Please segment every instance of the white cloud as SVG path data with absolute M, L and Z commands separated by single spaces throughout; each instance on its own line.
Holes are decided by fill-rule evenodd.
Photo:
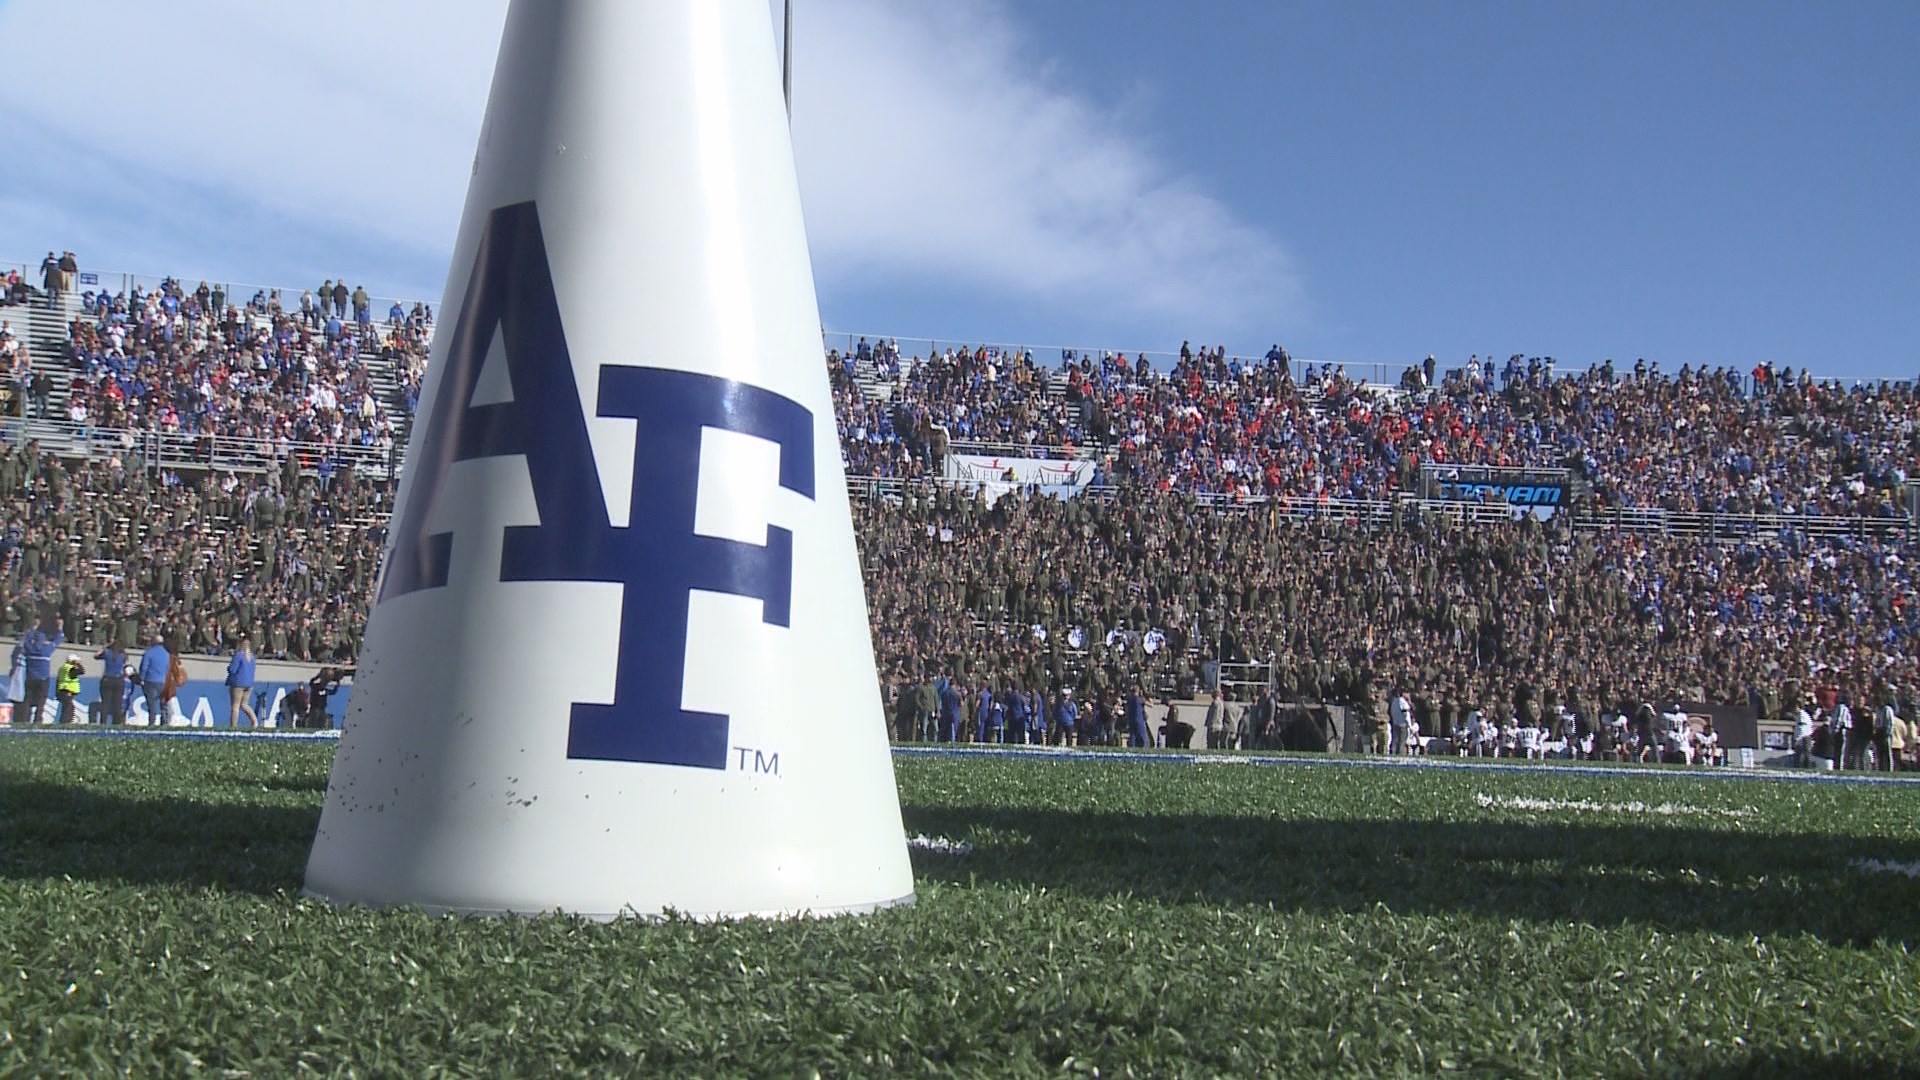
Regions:
M 343 1 L 320 7 L 213 0 L 178 5 L 129 0 L 17 0 L 0 11 L 0 62 L 9 72 L 23 139 L 42 166 L 0 193 L 0 253 L 29 259 L 83 222 L 96 264 L 119 258 L 167 260 L 125 269 L 252 275 L 351 271 L 394 291 L 435 294 L 452 243 L 506 0 Z M 1051 79 L 1007 9 L 989 0 L 903 5 L 871 0 L 819 0 L 798 9 L 795 136 L 809 229 L 824 294 L 881 275 L 931 288 L 959 282 L 989 295 L 1068 306 L 1095 322 L 1104 314 L 1220 329 L 1300 316 L 1300 283 L 1278 245 L 1157 157 L 1119 118 Z M 378 265 L 334 265 L 349 252 Z
M 1298 316 L 1302 304 L 1299 280 L 1274 242 L 1163 163 L 1115 117 L 1053 82 L 1002 6 L 985 2 L 905 5 L 874 0 L 846 0 L 806 7 L 795 34 L 795 140 L 811 241 L 825 278 L 871 270 L 907 274 L 938 281 L 961 280 L 1045 301 L 1072 304 L 1117 318 L 1145 315 L 1213 328 Z
M 312 275 L 349 271 L 379 278 L 381 266 L 334 266 L 284 249 L 325 239 L 328 247 L 390 252 L 388 262 L 440 268 L 437 272 L 404 271 L 390 288 L 437 291 L 452 243 L 506 0 L 392 4 L 355 0 L 316 7 L 223 0 L 158 5 L 137 0 L 17 0 L 0 12 L 0 62 L 13 76 L 14 106 L 36 156 L 52 153 L 60 170 L 87 170 L 93 200 L 81 203 L 68 180 L 45 165 L 27 170 L 33 181 L 13 190 L 0 220 L 0 243 L 74 246 L 59 236 L 39 236 L 40 226 L 139 204 L 143 210 L 112 221 L 121 237 L 93 255 L 95 265 L 138 271 L 171 271 L 181 265 L 241 278 L 313 259 Z M 210 268 L 195 243 L 205 244 L 250 265 Z M 170 252 L 165 266 L 112 266 L 107 260 Z M 248 231 L 235 237 L 236 217 Z

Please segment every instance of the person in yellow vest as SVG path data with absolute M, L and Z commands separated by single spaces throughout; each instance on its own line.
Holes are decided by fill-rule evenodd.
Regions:
M 1886 709 L 1888 736 L 1888 771 L 1900 771 L 1910 768 L 1907 751 L 1909 747 L 1920 741 L 1920 730 L 1916 730 L 1915 725 L 1893 711 L 1890 703 Z
M 67 724 L 75 722 L 75 707 L 80 688 L 80 680 L 85 670 L 78 656 L 70 653 L 56 673 L 55 687 L 58 704 L 58 723 Z

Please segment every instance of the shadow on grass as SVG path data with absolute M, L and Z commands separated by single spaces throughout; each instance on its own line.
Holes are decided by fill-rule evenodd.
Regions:
M 180 797 L 140 798 L 112 794 L 96 787 L 12 778 L 0 774 L 0 880 L 31 880 L 66 877 L 109 884 L 205 887 L 263 895 L 299 888 L 320 808 L 209 802 Z
M 929 881 L 1035 887 L 1096 898 L 1127 896 L 1159 902 L 1273 906 L 1284 910 L 1474 915 L 1542 922 L 1577 922 L 1760 937 L 1803 933 L 1843 947 L 1885 942 L 1920 947 L 1920 906 L 1912 903 L 1913 880 L 1900 875 L 1856 874 L 1846 868 L 1857 857 L 1920 862 L 1920 842 L 1810 833 L 1793 836 L 1666 824 L 1286 819 L 1006 807 L 906 807 L 907 829 L 975 842 L 971 856 L 916 855 L 916 871 Z M 69 878 L 110 884 L 210 888 L 264 896 L 299 888 L 320 808 L 204 800 L 179 795 L 136 798 L 93 787 L 0 775 L 0 881 Z M 310 784 L 289 780 L 273 789 L 305 790 Z
M 1835 945 L 1920 944 L 1920 906 L 1912 903 L 1913 880 L 1902 876 L 1858 874 L 1846 869 L 1853 858 L 1920 859 L 1920 843 L 1820 834 L 1776 835 L 1669 825 L 1495 821 L 1286 820 L 1204 815 L 1160 816 L 997 807 L 907 807 L 903 810 L 908 830 L 975 842 L 967 858 L 916 853 L 916 872 L 933 881 L 1029 886 L 1098 898 L 1130 896 L 1168 902 L 1274 906 L 1284 910 L 1359 912 L 1383 907 L 1398 914 L 1458 913 L 1541 922 L 1641 925 L 1665 931 L 1705 931 L 1732 936 L 1812 935 Z

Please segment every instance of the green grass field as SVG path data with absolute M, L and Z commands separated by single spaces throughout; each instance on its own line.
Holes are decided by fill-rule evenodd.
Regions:
M 1607 777 L 1464 771 L 979 760 L 901 760 L 896 767 L 909 831 L 971 842 L 970 855 L 915 853 L 919 903 L 864 919 L 722 925 L 471 919 L 337 909 L 296 895 L 329 768 L 331 746 L 6 737 L 0 746 L 0 1071 L 10 1075 L 507 1075 L 875 1076 L 880 1074 L 1169 1076 L 1477 1073 L 1485 1075 L 1913 1075 L 1920 1071 L 1920 879 L 1854 868 L 1854 860 L 1920 861 L 1920 789 L 1698 780 L 1646 772 Z M 1541 808 L 1526 799 L 1585 801 L 1586 806 Z

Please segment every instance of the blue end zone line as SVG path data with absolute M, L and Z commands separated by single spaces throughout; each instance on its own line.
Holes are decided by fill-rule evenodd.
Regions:
M 1223 766 L 1353 768 L 1456 771 L 1667 780 L 1763 781 L 1886 786 L 1920 786 L 1920 774 L 1892 775 L 1873 773 L 1722 767 L 1660 769 L 1631 765 L 1519 762 L 1507 760 L 1460 760 L 1450 758 L 1248 754 L 1110 750 L 1010 746 L 921 744 L 892 747 L 893 755 L 902 758 L 978 758 L 1056 762 L 1089 762 Z M 321 743 L 338 741 L 339 729 L 308 731 L 266 729 L 240 731 L 186 728 L 161 729 L 82 726 L 0 727 L 0 736 L 82 739 L 90 738 Z

